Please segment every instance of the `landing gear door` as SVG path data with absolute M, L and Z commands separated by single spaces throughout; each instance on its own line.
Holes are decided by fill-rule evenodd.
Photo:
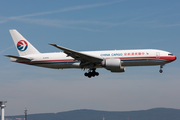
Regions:
M 160 53 L 158 51 L 156 54 L 156 58 L 159 59 L 160 57 Z

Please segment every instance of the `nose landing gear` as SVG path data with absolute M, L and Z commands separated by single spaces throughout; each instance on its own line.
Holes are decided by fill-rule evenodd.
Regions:
M 159 72 L 162 73 L 164 71 L 162 69 L 164 65 L 160 65 L 160 69 Z
M 89 69 L 88 74 L 87 72 L 83 74 L 88 77 L 90 77 L 88 78 L 94 77 L 99 75 L 99 73 L 95 71 L 97 69 Z

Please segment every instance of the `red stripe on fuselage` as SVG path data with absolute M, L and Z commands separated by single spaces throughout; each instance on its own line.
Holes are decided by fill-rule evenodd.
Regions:
M 47 60 L 35 61 L 21 62 L 19 63 L 39 63 L 52 62 L 70 62 L 75 60 L 73 59 L 65 59 L 61 60 Z
M 113 58 L 118 58 L 124 60 L 132 59 L 130 60 L 135 59 L 154 59 L 163 60 L 171 62 L 177 59 L 176 58 L 175 56 L 160 56 L 160 58 L 157 58 L 156 56 L 154 57 L 115 57 Z M 70 62 L 75 60 L 73 59 L 64 59 L 60 60 L 44 60 L 36 61 L 22 62 L 20 63 L 36 63 L 51 62 Z M 109 58 L 105 58 L 107 59 L 111 59 L 113 57 Z
M 156 56 L 152 57 L 118 57 L 118 58 L 123 60 L 134 59 L 156 59 L 160 60 L 171 61 L 169 62 L 176 60 L 176 57 L 174 56 L 161 56 L 159 57 Z M 106 59 L 112 59 L 110 57 Z M 115 56 L 114 58 L 116 58 Z
M 74 59 L 65 59 L 61 60 L 47 60 L 35 61 L 30 61 L 33 62 L 63 62 L 74 61 Z

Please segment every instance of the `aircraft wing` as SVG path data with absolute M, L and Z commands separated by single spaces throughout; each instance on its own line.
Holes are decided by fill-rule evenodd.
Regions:
M 49 45 L 51 45 L 62 50 L 62 52 L 63 50 L 65 54 L 66 52 L 67 56 L 71 56 L 72 57 L 76 60 L 82 61 L 80 62 L 82 63 L 87 63 L 85 64 L 93 63 L 97 63 L 102 61 L 103 59 L 102 58 L 90 55 L 75 51 L 64 47 L 59 46 L 55 44 L 50 44 L 49 42 Z

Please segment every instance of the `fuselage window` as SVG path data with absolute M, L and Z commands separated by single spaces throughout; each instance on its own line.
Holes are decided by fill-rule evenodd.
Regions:
M 173 56 L 173 54 L 168 54 L 169 56 Z

